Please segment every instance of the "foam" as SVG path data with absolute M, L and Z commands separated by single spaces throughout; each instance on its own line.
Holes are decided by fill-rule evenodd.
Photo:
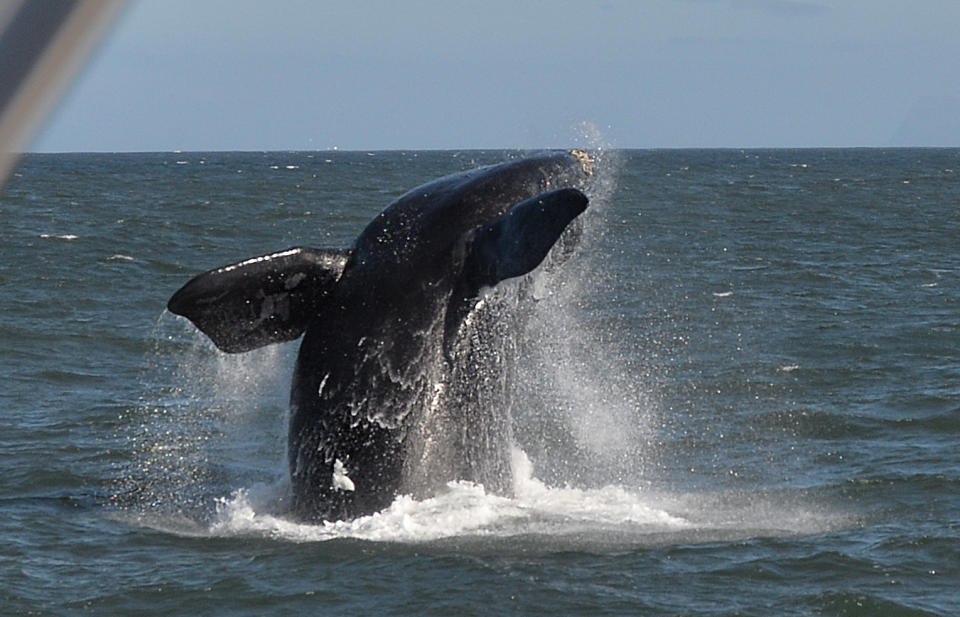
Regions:
M 420 501 L 404 494 L 382 511 L 352 520 L 311 524 L 290 520 L 275 510 L 288 488 L 282 483 L 236 490 L 228 497 L 217 500 L 216 513 L 205 534 L 216 537 L 261 537 L 301 543 L 349 539 L 392 544 L 420 544 L 447 541 L 509 541 L 509 547 L 521 540 L 533 546 L 574 548 L 587 546 L 602 549 L 685 544 L 815 534 L 845 527 L 855 522 L 846 513 L 827 508 L 809 495 L 760 491 L 704 493 L 661 493 L 613 485 L 592 489 L 548 486 L 535 477 L 531 463 L 522 451 L 515 449 L 513 459 L 515 479 L 513 498 L 487 493 L 483 486 L 469 482 L 449 482 L 440 494 Z
M 216 516 L 209 529 L 210 534 L 216 536 L 262 536 L 300 542 L 316 542 L 347 538 L 383 542 L 418 543 L 458 537 L 485 537 L 502 538 L 529 534 L 563 535 L 588 529 L 607 529 L 613 526 L 628 526 L 634 530 L 643 529 L 647 532 L 673 532 L 690 527 L 686 520 L 647 502 L 643 495 L 614 486 L 597 489 L 549 488 L 532 475 L 532 466 L 524 453 L 514 450 L 515 496 L 510 498 L 487 493 L 483 486 L 469 482 L 450 482 L 440 494 L 420 501 L 402 494 L 384 511 L 349 521 L 325 522 L 316 525 L 294 522 L 270 511 L 283 488 L 278 486 L 262 486 L 234 491 L 229 497 L 218 500 Z

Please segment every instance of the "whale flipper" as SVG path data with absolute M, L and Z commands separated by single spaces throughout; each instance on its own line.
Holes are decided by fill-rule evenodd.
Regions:
M 544 259 L 570 223 L 587 208 L 588 199 L 579 189 L 565 188 L 538 195 L 513 206 L 507 213 L 477 230 L 465 266 L 466 277 L 474 293 L 484 286 L 492 286 L 501 281 L 526 274 L 538 266 Z
M 193 278 L 173 295 L 168 303 L 168 310 L 188 318 L 223 351 L 231 353 L 245 352 L 268 344 L 292 340 L 301 335 L 311 320 L 316 318 L 321 300 L 330 292 L 340 278 L 353 250 L 296 248 L 256 257 L 209 271 Z

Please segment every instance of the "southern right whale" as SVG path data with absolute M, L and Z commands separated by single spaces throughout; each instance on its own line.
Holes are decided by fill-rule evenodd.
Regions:
M 188 318 L 223 351 L 237 353 L 303 336 L 291 386 L 288 453 L 293 515 L 306 520 L 338 520 L 377 512 L 390 504 L 398 494 L 431 495 L 451 480 L 467 480 L 482 484 L 489 491 L 507 495 L 511 490 L 509 384 L 517 312 L 490 288 L 538 268 L 559 239 L 564 246 L 556 262 L 564 260 L 576 238 L 573 222 L 589 205 L 584 191 L 593 173 L 593 159 L 582 150 L 548 153 L 450 175 L 415 188 L 393 202 L 368 224 L 349 249 L 292 248 L 211 270 L 193 278 L 169 299 L 168 310 Z

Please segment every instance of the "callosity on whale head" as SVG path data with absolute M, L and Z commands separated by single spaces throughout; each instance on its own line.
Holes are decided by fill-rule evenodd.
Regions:
M 576 236 L 573 223 L 589 204 L 584 192 L 593 172 L 593 160 L 583 151 L 548 153 L 454 174 L 417 187 L 393 202 L 368 224 L 349 249 L 295 248 L 246 260 L 198 275 L 171 297 L 168 310 L 191 319 L 223 351 L 237 353 L 303 336 L 291 387 L 288 455 L 294 515 L 307 520 L 335 520 L 368 514 L 386 507 L 399 494 L 430 495 L 451 480 L 467 480 L 483 484 L 488 491 L 508 494 L 512 486 L 510 468 L 510 377 L 518 310 L 486 290 L 536 269 L 560 239 L 566 256 Z

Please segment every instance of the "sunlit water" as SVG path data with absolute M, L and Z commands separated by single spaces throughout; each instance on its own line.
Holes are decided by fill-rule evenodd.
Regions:
M 960 281 L 956 261 L 960 222 L 960 150 L 773 151 L 605 152 L 580 251 L 568 264 L 528 281 L 537 300 L 519 340 L 521 355 L 513 415 L 515 495 L 504 498 L 462 481 L 423 501 L 401 495 L 383 512 L 351 521 L 306 526 L 286 518 L 285 410 L 296 342 L 237 356 L 221 355 L 186 322 L 162 311 L 168 296 L 197 271 L 291 245 L 345 247 L 376 212 L 406 189 L 439 175 L 502 159 L 513 153 L 245 153 L 30 156 L 0 200 L 3 369 L 0 599 L 10 614 L 343 614 L 953 615 L 959 610 L 960 367 Z

